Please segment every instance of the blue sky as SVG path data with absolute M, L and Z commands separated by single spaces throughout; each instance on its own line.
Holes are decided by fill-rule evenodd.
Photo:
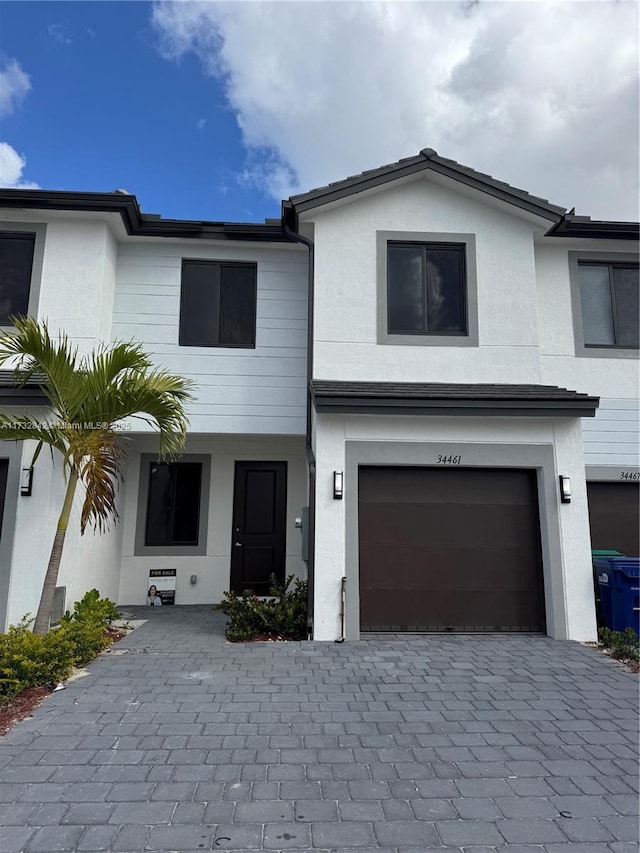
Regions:
M 227 104 L 219 81 L 203 75 L 197 57 L 187 54 L 176 63 L 163 58 L 158 51 L 158 34 L 151 24 L 151 5 L 143 2 L 1 2 L 0 7 L 1 50 L 5 57 L 15 58 L 30 77 L 31 88 L 19 107 L 2 119 L 2 138 L 28 159 L 23 176 L 46 189 L 102 191 L 124 188 L 137 195 L 143 210 L 177 218 L 243 221 L 257 221 L 280 214 L 278 202 L 258 189 L 243 187 L 236 176 L 242 172 L 245 155 L 235 114 Z
M 123 187 L 136 194 L 144 210 L 168 217 L 256 222 L 279 215 L 281 198 L 417 153 L 425 147 L 595 219 L 638 219 L 638 32 L 637 1 L 503 2 L 452 0 L 441 2 L 182 2 L 0 2 L 0 186 L 37 186 L 48 189 L 108 191 Z

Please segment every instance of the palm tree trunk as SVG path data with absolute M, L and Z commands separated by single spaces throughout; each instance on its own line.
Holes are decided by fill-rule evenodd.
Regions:
M 58 522 L 44 582 L 37 614 L 33 630 L 34 634 L 46 634 L 49 629 L 55 589 L 58 577 L 63 547 L 78 479 L 76 471 L 72 471 L 69 476 L 63 507 Z

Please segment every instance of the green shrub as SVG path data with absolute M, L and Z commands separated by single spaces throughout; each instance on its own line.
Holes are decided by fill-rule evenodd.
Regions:
M 94 589 L 84 595 L 81 601 L 75 603 L 73 612 L 67 611 L 60 621 L 60 625 L 45 635 L 34 635 L 30 628 L 33 619 L 27 614 L 18 625 L 10 627 L 7 633 L 0 635 L 0 702 L 6 701 L 23 690 L 32 687 L 56 683 L 69 677 L 74 667 L 86 664 L 112 641 L 104 631 L 119 614 L 113 602 L 106 598 L 101 599 L 98 591 Z
M 8 698 L 27 688 L 58 682 L 68 677 L 73 669 L 75 649 L 72 639 L 65 635 L 64 631 L 54 630 L 43 636 L 33 634 L 30 629 L 31 618 L 27 615 L 18 625 L 10 627 L 8 633 L 0 635 L 0 675 L 3 680 L 0 684 L 0 697 Z
M 101 625 L 107 627 L 116 619 L 120 618 L 122 614 L 118 611 L 114 602 L 107 598 L 101 598 L 98 590 L 94 588 L 86 593 L 81 600 L 74 603 L 74 609 L 73 613 L 66 611 L 65 615 L 61 618 L 61 623 L 67 623 L 71 620 L 78 622 L 91 623 L 96 623 Z
M 282 584 L 272 574 L 271 579 L 270 598 L 263 599 L 247 589 L 240 595 L 233 592 L 225 592 L 223 601 L 212 608 L 225 613 L 230 619 L 225 634 L 230 641 L 247 641 L 264 634 L 293 640 L 306 638 L 307 625 L 307 583 L 290 574 Z
M 629 627 L 623 632 L 611 630 L 607 628 L 601 628 L 598 633 L 599 643 L 605 647 L 611 649 L 612 656 L 621 660 L 627 660 L 640 661 L 640 639 L 634 630 Z

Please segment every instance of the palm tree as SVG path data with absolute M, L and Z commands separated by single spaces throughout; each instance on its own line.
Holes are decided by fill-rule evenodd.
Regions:
M 190 398 L 191 381 L 154 367 L 149 357 L 138 344 L 119 342 L 97 347 L 91 354 L 81 357 L 64 332 L 53 340 L 45 323 L 24 317 L 11 318 L 16 331 L 0 333 L 0 366 L 7 365 L 15 369 L 16 384 L 23 385 L 31 378 L 37 378 L 49 403 L 48 416 L 37 423 L 28 414 L 17 418 L 0 414 L 0 440 L 32 439 L 38 443 L 30 466 L 32 468 L 44 444 L 61 455 L 66 491 L 54 538 L 34 627 L 34 633 L 42 634 L 48 631 L 53 600 L 65 537 L 78 483 L 85 489 L 81 517 L 81 534 L 89 526 L 101 533 L 118 519 L 115 501 L 125 455 L 123 437 L 116 426 L 128 417 L 135 417 L 159 430 L 159 458 L 171 458 L 184 446 L 188 421 L 183 407 Z

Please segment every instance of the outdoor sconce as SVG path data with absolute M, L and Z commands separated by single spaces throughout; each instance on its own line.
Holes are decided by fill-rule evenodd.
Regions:
M 21 470 L 20 487 L 20 496 L 31 496 L 32 494 L 33 468 L 24 468 Z
M 338 500 L 342 500 L 343 496 L 343 471 L 334 471 L 333 476 L 333 495 L 334 499 Z
M 571 503 L 571 489 L 570 478 L 567 476 L 560 475 L 559 479 L 560 487 L 560 495 L 562 503 Z

